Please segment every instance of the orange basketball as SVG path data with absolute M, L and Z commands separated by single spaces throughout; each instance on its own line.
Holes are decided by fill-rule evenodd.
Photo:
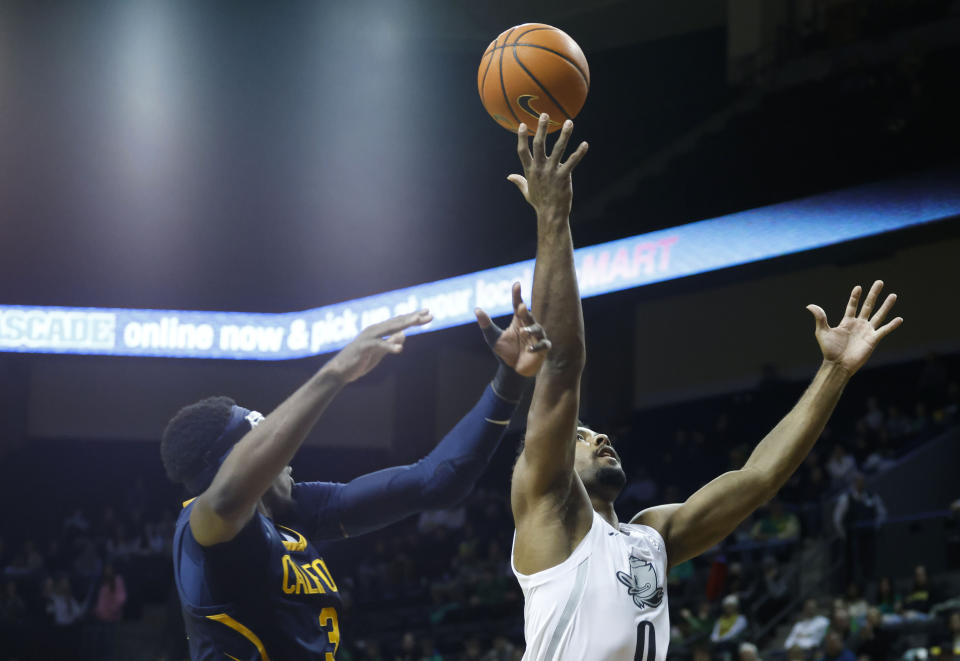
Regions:
M 478 85 L 480 97 L 485 109 L 502 126 L 514 133 L 522 122 L 535 131 L 540 113 L 545 112 L 550 116 L 549 132 L 558 130 L 565 119 L 575 117 L 583 106 L 589 89 L 590 75 L 586 58 L 577 43 L 563 31 L 545 24 L 527 23 L 510 28 L 499 35 L 485 50 L 478 72 Z

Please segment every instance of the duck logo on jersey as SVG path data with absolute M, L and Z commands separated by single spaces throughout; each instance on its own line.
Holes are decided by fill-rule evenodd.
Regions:
M 619 581 L 627 587 L 628 593 L 637 607 L 642 609 L 646 607 L 655 608 L 659 606 L 663 599 L 663 589 L 659 585 L 657 573 L 651 562 L 630 556 L 630 574 L 620 571 L 616 574 Z

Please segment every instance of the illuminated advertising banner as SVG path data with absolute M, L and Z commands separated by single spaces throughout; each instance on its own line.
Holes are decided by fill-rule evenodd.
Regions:
M 409 333 L 425 332 L 474 322 L 473 308 L 482 306 L 492 317 L 511 313 L 511 284 L 519 279 L 528 298 L 535 264 L 532 260 L 299 312 L 268 314 L 220 312 L 21 306 L 0 306 L 0 351 L 15 352 L 191 358 L 276 360 L 300 358 L 337 350 L 350 341 L 364 327 L 402 313 L 429 307 L 435 318 L 430 325 Z M 955 175 L 874 184 L 737 213 L 576 250 L 575 258 L 583 298 L 803 251 L 960 215 L 960 186 Z

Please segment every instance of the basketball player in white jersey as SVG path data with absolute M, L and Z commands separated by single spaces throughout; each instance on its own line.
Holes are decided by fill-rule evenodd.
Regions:
M 613 504 L 627 479 L 607 436 L 578 424 L 580 378 L 585 359 L 583 322 L 574 264 L 572 240 L 568 221 L 572 198 L 571 172 L 587 151 L 585 142 L 564 162 L 560 162 L 573 127 L 568 119 L 550 155 L 544 147 L 548 117 L 542 115 L 531 151 L 524 124 L 518 129 L 518 151 L 525 175 L 509 175 L 536 211 L 538 235 L 532 305 L 553 346 L 538 375 L 529 414 L 525 442 L 513 472 L 511 499 L 516 530 L 511 562 L 525 596 L 526 661 L 664 661 L 670 634 L 665 575 L 670 567 L 697 556 L 730 534 L 737 525 L 778 491 L 812 448 L 852 374 L 864 364 L 881 339 L 903 323 L 899 317 L 882 324 L 897 297 L 889 295 L 873 315 L 882 283 L 875 281 L 858 312 L 861 287 L 854 287 L 841 323 L 831 328 L 821 307 L 808 306 L 816 321 L 815 335 L 823 354 L 823 363 L 800 401 L 756 447 L 743 468 L 720 475 L 682 503 L 662 505 L 639 512 L 628 524 L 618 521 Z

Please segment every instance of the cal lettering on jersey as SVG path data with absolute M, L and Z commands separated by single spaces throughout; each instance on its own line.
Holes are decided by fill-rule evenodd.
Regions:
M 282 589 L 285 594 L 323 594 L 329 591 L 337 592 L 337 587 L 329 570 L 322 559 L 318 558 L 311 563 L 304 563 L 299 565 L 286 553 L 282 558 Z
M 312 572 L 310 563 L 304 563 L 300 565 L 305 577 L 307 578 L 310 585 L 307 594 L 321 594 L 327 592 L 316 575 Z
M 302 569 L 292 559 L 289 554 L 282 555 L 283 578 L 282 587 L 284 594 L 318 593 L 319 590 L 311 586 Z M 291 573 L 293 577 L 292 583 L 290 577 Z
M 338 589 L 332 577 L 332 574 L 326 566 L 322 558 L 318 558 L 312 562 L 312 568 L 316 571 L 330 590 L 336 592 Z

